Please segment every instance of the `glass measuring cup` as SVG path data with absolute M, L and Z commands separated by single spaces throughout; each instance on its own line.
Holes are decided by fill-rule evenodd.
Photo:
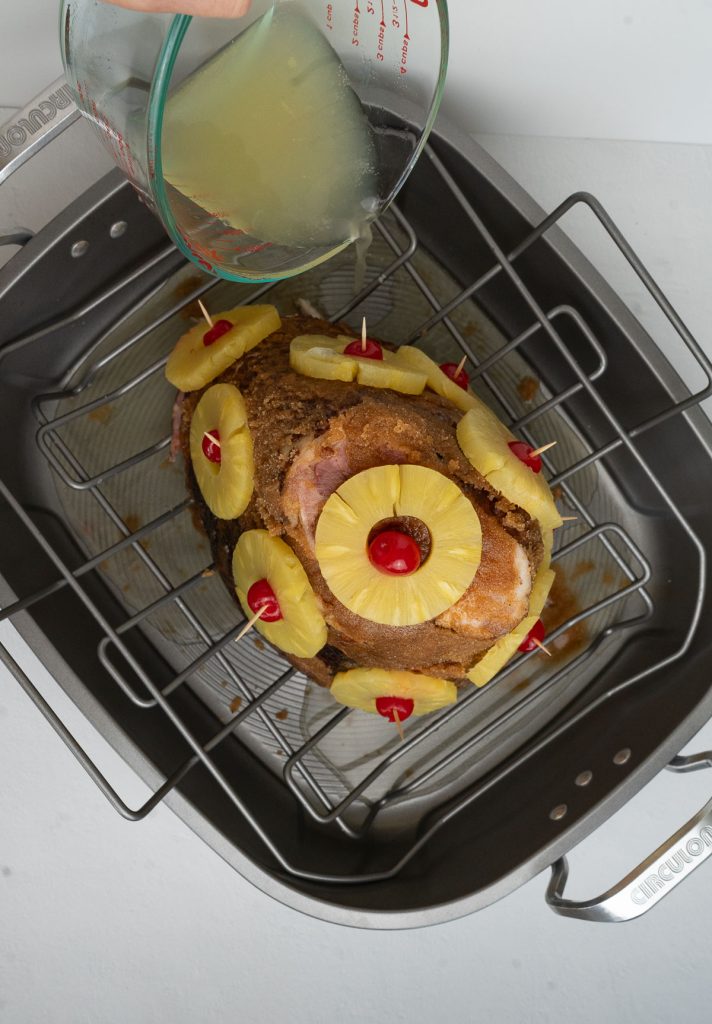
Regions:
M 62 54 L 68 81 L 82 110 L 119 166 L 160 219 L 183 253 L 215 275 L 235 280 L 273 280 L 293 276 L 326 259 L 368 232 L 368 224 L 388 206 L 409 174 L 427 138 L 439 106 L 447 63 L 448 25 L 446 0 L 255 0 L 247 17 L 228 20 L 142 13 L 91 0 L 61 0 Z

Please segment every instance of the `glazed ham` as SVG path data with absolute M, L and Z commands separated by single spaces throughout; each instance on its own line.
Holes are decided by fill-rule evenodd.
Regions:
M 470 464 L 458 446 L 454 429 L 461 414 L 448 401 L 428 391 L 414 398 L 391 391 L 302 376 L 289 367 L 289 342 L 299 334 L 339 335 L 343 329 L 312 317 L 285 317 L 281 329 L 248 353 L 213 383 L 234 383 L 245 400 L 254 448 L 255 484 L 250 504 L 237 521 L 216 520 L 203 502 L 190 465 L 189 436 L 191 417 L 203 391 L 187 393 L 181 407 L 181 444 L 186 457 L 188 482 L 212 545 L 216 563 L 228 587 L 234 591 L 230 558 L 241 531 L 260 527 L 283 539 L 297 554 L 309 578 L 328 628 L 328 643 L 314 659 L 289 659 L 319 682 L 328 686 L 335 672 L 352 666 L 407 669 L 459 681 L 492 644 L 515 628 L 526 615 L 532 580 L 544 552 L 539 527 L 525 512 L 502 498 Z M 334 597 L 321 574 L 315 551 L 315 529 L 326 500 L 344 481 L 373 466 L 414 464 L 438 471 L 456 483 L 477 511 L 482 530 L 482 559 L 471 584 L 460 600 L 434 619 L 414 626 L 386 626 L 355 615 Z

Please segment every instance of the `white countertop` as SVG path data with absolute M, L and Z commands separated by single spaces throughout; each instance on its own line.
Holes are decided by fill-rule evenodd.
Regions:
M 141 824 L 129 824 L 116 815 L 7 673 L 0 670 L 0 1023 L 5 1024 L 191 1024 L 236 1019 L 245 1024 L 413 1021 L 422 1024 L 446 1017 L 458 1024 L 472 1021 L 652 1024 L 705 1014 L 712 941 L 706 922 L 712 913 L 712 868 L 705 865 L 647 916 L 627 926 L 585 925 L 555 917 L 544 905 L 545 875 L 475 917 L 424 931 L 403 933 L 355 932 L 307 919 L 265 897 L 235 873 L 163 806 Z M 604 100 L 589 103 L 590 91 L 581 90 L 579 132 L 562 107 L 527 130 L 549 138 L 526 137 L 514 114 L 508 119 L 510 79 L 481 56 L 516 38 L 491 10 L 483 19 L 479 68 L 496 93 L 476 123 L 467 124 L 467 76 L 465 34 L 456 30 L 450 107 L 467 127 L 501 131 L 480 140 L 547 209 L 577 188 L 590 189 L 610 209 L 695 332 L 711 346 L 712 298 L 708 284 L 712 225 L 712 159 L 708 61 L 700 78 L 699 46 L 709 44 L 712 8 L 707 0 L 672 5 L 654 0 L 600 1 L 588 14 L 558 0 L 548 0 L 545 19 L 534 18 L 527 0 L 512 1 L 530 40 L 544 25 L 548 60 L 571 51 L 550 41 L 553 24 L 592 42 L 590 33 L 607 31 L 612 53 L 638 51 L 644 70 L 652 52 L 664 68 L 674 51 L 679 89 L 663 109 L 628 80 L 626 103 L 617 104 L 604 77 Z M 705 803 L 712 789 L 712 772 L 690 776 L 662 775 L 572 854 L 571 897 L 593 896 L 617 880 Z M 30 0 L 4 19 L 0 48 L 0 106 L 23 102 L 55 73 L 46 19 L 56 16 L 56 0 Z M 7 626 L 0 635 L 126 799 L 139 802 L 145 787 L 85 721 Z M 38 203 L 29 168 L 0 191 L 0 226 L 13 222 L 38 227 L 70 198 L 62 188 Z M 76 189 L 84 187 L 103 166 L 98 152 L 90 161 L 60 142 L 56 160 Z M 642 297 L 595 237 L 586 240 L 614 285 L 635 306 Z M 516 33 L 518 66 L 540 51 Z M 689 748 L 712 748 L 712 725 Z M 453 23 L 464 17 L 460 0 L 452 0 Z M 687 61 L 679 57 L 680 33 L 688 40 Z M 584 225 L 571 224 L 570 231 L 579 241 Z
M 542 900 L 547 877 L 540 876 L 498 904 L 462 921 L 419 931 L 388 933 L 359 932 L 311 920 L 272 901 L 243 880 L 163 806 L 141 824 L 129 824 L 114 812 L 14 682 L 4 672 L 0 676 L 0 931 L 0 1020 L 5 1024 L 203 1024 L 234 1019 L 246 1024 L 332 1024 L 335 1020 L 368 1022 L 452 1020 L 453 1024 L 547 1022 L 566 1024 L 667 1024 L 674 1019 L 695 1019 L 706 1003 L 712 940 L 707 922 L 712 911 L 712 868 L 704 865 L 647 916 L 627 925 L 583 924 L 553 916 Z M 712 772 L 691 776 L 661 775 L 573 854 L 570 893 L 575 898 L 591 897 L 613 883 L 697 810 L 710 796 Z M 143 785 L 84 720 L 25 649 L 21 662 L 120 792 L 131 802 L 146 798 Z M 712 748 L 712 725 L 693 744 L 694 749 Z

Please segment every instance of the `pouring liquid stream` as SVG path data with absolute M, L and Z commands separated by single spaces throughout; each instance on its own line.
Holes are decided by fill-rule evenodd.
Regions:
M 317 262 L 348 241 L 360 239 L 360 253 L 371 232 L 367 223 L 373 218 L 377 197 L 376 151 L 367 118 L 335 51 L 295 2 L 274 8 L 185 81 L 172 94 L 166 106 L 162 143 L 164 176 L 173 189 L 208 218 L 222 222 L 237 251 L 241 245 L 297 247 L 303 252 L 314 248 Z

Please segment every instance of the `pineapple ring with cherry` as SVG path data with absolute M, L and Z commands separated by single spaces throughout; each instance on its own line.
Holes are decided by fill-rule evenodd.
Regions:
M 398 354 L 381 349 L 382 360 L 343 353 L 346 347 L 353 345 L 354 339 L 343 337 L 333 338 L 320 335 L 300 335 L 292 340 L 290 347 L 290 364 L 293 370 L 305 376 L 321 379 L 356 382 L 364 386 L 390 389 L 405 394 L 420 395 L 426 386 L 426 375 L 399 363 Z
M 457 425 L 457 438 L 461 449 L 471 465 L 487 479 L 505 498 L 524 509 L 531 517 L 538 520 L 542 531 L 556 529 L 562 525 L 562 519 L 556 506 L 548 484 L 540 472 L 535 472 L 515 455 L 509 445 L 517 440 L 485 404 L 477 399 L 476 405 L 467 412 Z
M 179 339 L 169 357 L 165 370 L 165 375 L 169 382 L 181 391 L 186 392 L 202 388 L 216 378 L 237 360 L 281 327 L 281 320 L 275 307 L 271 305 L 237 306 L 214 317 L 214 327 L 210 328 L 204 323 L 199 323 Z
M 253 444 L 247 420 L 247 412 L 244 400 L 239 390 L 232 384 L 217 384 L 206 390 L 195 408 L 190 425 L 190 446 L 191 462 L 200 491 L 209 509 L 217 518 L 229 520 L 239 517 L 247 507 L 252 496 L 254 481 Z
M 303 566 L 292 550 L 284 541 L 262 529 L 255 529 L 242 533 L 233 552 L 232 567 L 237 596 L 246 616 L 250 619 L 262 602 L 258 600 L 254 608 L 248 599 L 255 584 L 266 581 L 276 603 L 280 618 L 275 621 L 256 620 L 255 628 L 273 645 L 288 654 L 306 658 L 314 657 L 327 643 L 327 627 Z
M 454 703 L 457 697 L 457 688 L 453 682 L 404 670 L 390 670 L 374 668 L 358 668 L 336 674 L 330 690 L 332 696 L 341 704 L 373 714 L 379 714 L 391 721 L 395 721 L 393 709 L 397 711 L 399 718 L 402 722 L 412 715 L 422 716 Z
M 429 357 L 426 353 L 416 347 L 404 345 L 398 349 L 397 354 L 399 362 L 413 370 L 426 375 L 428 388 L 445 398 L 463 412 L 467 412 L 478 404 L 479 399 L 468 389 L 462 388 L 449 377 L 436 362 Z
M 467 674 L 469 680 L 478 687 L 483 687 L 509 662 L 519 649 L 522 643 L 536 625 L 539 620 L 555 578 L 555 572 L 549 568 L 550 550 L 535 577 L 531 592 L 527 617 L 509 634 L 497 641 Z
M 384 625 L 409 626 L 434 619 L 462 597 L 476 574 L 482 555 L 482 531 L 476 510 L 457 485 L 437 471 L 415 465 L 385 465 L 366 470 L 350 478 L 329 497 L 318 520 L 315 536 L 315 550 L 322 575 L 335 597 L 354 614 Z M 412 517 L 422 521 L 430 532 L 431 546 L 429 556 L 409 575 L 384 575 L 369 559 L 369 541 L 374 530 L 381 522 L 400 517 Z

